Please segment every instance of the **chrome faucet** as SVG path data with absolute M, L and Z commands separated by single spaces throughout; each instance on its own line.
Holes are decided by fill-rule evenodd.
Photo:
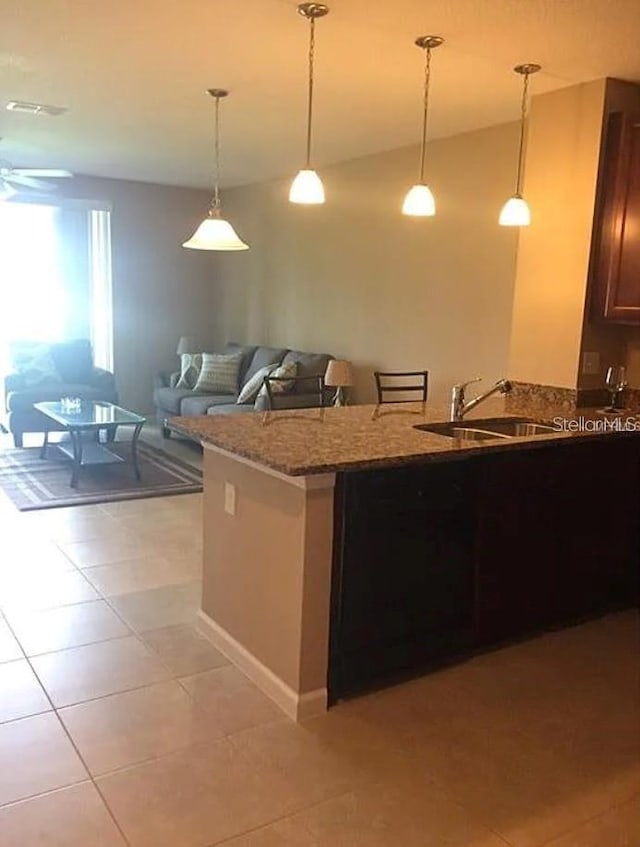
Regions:
M 483 379 L 479 377 L 460 384 L 455 385 L 452 390 L 450 417 L 450 421 L 462 421 L 466 413 L 470 411 L 492 395 L 497 392 L 504 394 L 511 391 L 511 385 L 509 381 L 505 379 L 500 380 L 490 389 L 467 402 L 465 400 L 465 390 L 470 385 Z

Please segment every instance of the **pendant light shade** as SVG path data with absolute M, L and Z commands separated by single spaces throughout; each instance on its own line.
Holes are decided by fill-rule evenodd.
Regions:
M 312 205 L 313 204 L 321 204 L 325 202 L 325 196 L 324 187 L 317 173 L 313 170 L 302 169 L 296 176 L 290 188 L 289 199 L 292 203 Z
M 520 135 L 516 187 L 514 195 L 503 206 L 499 216 L 499 225 L 504 226 L 519 227 L 531 225 L 531 213 L 528 204 L 522 195 L 522 186 L 524 159 L 528 95 L 529 77 L 541 69 L 541 65 L 530 63 L 515 66 L 514 71 L 523 76 L 523 87 L 521 103 Z
M 521 196 L 512 196 L 505 204 L 502 208 L 499 218 L 499 224 L 503 226 L 526 226 L 530 225 L 531 219 L 531 215 L 529 207 L 526 201 Z
M 416 184 L 410 189 L 405 197 L 402 208 L 403 214 L 410 216 L 434 216 L 436 210 L 434 197 L 429 187 L 423 184 Z
M 307 121 L 306 154 L 305 166 L 297 175 L 291 185 L 289 193 L 289 201 L 296 204 L 311 205 L 323 204 L 325 200 L 324 188 L 319 176 L 311 166 L 312 127 L 313 111 L 314 77 L 315 42 L 315 19 L 328 15 L 329 10 L 328 6 L 318 3 L 303 3 L 298 6 L 298 13 L 307 19 L 310 24 L 310 32 L 308 66 L 308 98 Z
M 247 244 L 240 239 L 229 222 L 212 212 L 200 224 L 192 236 L 182 246 L 186 248 L 202 250 L 237 251 L 249 249 Z
M 418 182 L 409 190 L 405 197 L 402 208 L 402 213 L 407 216 L 424 217 L 434 216 L 436 212 L 435 200 L 432 192 L 425 182 L 425 166 L 430 79 L 431 73 L 431 51 L 442 44 L 444 39 L 438 36 L 419 36 L 414 43 L 425 52 L 425 64 L 423 98 L 423 114 L 421 147 Z
M 221 217 L 219 192 L 220 172 L 219 112 L 220 100 L 228 95 L 228 91 L 221 89 L 209 89 L 208 93 L 215 99 L 215 171 L 214 192 L 207 217 L 200 224 L 194 233 L 182 246 L 189 249 L 216 251 L 237 251 L 250 249 L 248 245 L 240 239 L 230 223 Z

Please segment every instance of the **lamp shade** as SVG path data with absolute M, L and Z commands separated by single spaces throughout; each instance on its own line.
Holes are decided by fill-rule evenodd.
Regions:
M 353 385 L 353 374 L 351 364 L 348 360 L 334 360 L 329 361 L 326 371 L 324 380 L 327 387 L 347 387 Z
M 192 353 L 195 351 L 195 342 L 193 336 L 182 336 L 179 340 L 176 352 L 178 356 L 185 354 Z
M 402 214 L 409 216 L 416 216 L 421 217 L 434 216 L 436 212 L 434 196 L 428 186 L 424 184 L 415 184 L 409 191 L 405 197 L 402 208 Z
M 315 170 L 303 169 L 298 172 L 291 185 L 289 195 L 289 201 L 293 203 L 308 205 L 324 204 L 325 200 L 325 194 L 323 184 Z
M 525 199 L 518 195 L 515 195 L 506 202 L 501 211 L 499 218 L 499 224 L 503 226 L 510 226 L 514 227 L 525 226 L 529 226 L 531 222 L 531 215 L 529 207 Z
M 183 247 L 191 249 L 219 251 L 237 251 L 250 249 L 248 245 L 240 239 L 229 222 L 217 216 L 208 216 L 198 227 L 190 239 L 183 243 Z

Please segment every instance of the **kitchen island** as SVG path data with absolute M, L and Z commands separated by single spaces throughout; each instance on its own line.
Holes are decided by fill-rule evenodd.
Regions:
M 541 435 L 470 440 L 416 428 L 447 420 L 446 410 L 414 404 L 287 411 L 247 415 L 173 419 L 170 424 L 204 444 L 204 568 L 201 625 L 213 642 L 295 720 L 320 711 L 340 698 L 409 673 L 551 627 L 562 625 L 636 603 L 640 443 L 634 431 L 601 435 L 562 423 L 567 416 L 548 408 L 544 418 L 558 429 Z M 494 413 L 488 402 L 474 417 L 484 419 Z M 583 421 L 604 419 L 582 412 Z M 494 414 L 505 415 L 498 401 Z

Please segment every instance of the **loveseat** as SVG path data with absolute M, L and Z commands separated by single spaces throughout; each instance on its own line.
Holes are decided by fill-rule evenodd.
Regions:
M 12 433 L 15 447 L 23 447 L 23 433 L 43 432 L 43 415 L 32 407 L 38 402 L 58 401 L 63 397 L 72 397 L 81 399 L 116 403 L 118 399 L 114 374 L 94 366 L 91 344 L 86 338 L 69 341 L 47 345 L 23 342 L 12 345 L 11 356 L 15 372 L 5 377 L 5 426 Z M 49 427 L 54 430 L 53 422 L 48 422 Z
M 259 393 L 257 398 L 244 403 L 237 402 L 240 393 L 252 377 L 264 368 L 296 362 L 295 375 L 299 377 L 307 377 L 325 373 L 327 365 L 332 356 L 324 353 L 315 353 L 278 348 L 246 345 L 231 342 L 226 345 L 223 352 L 227 354 L 242 354 L 237 387 L 234 393 L 219 394 L 202 392 L 190 387 L 178 387 L 180 373 L 158 375 L 154 391 L 154 401 L 164 437 L 170 437 L 171 431 L 168 422 L 170 417 L 227 414 L 241 414 L 267 408 L 264 392 Z M 318 405 L 318 395 L 306 388 L 302 379 L 284 398 L 278 407 L 301 408 Z

